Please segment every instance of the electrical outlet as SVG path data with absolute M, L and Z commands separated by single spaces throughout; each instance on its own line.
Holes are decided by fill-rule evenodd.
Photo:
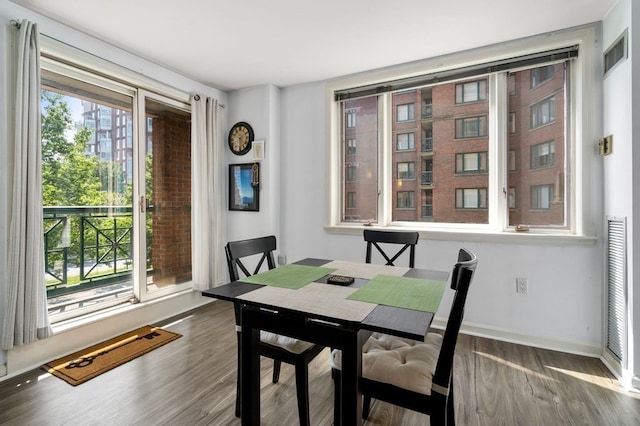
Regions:
M 528 283 L 527 278 L 525 278 L 519 277 L 521 278 L 516 278 L 516 292 L 520 294 L 527 294 L 528 290 Z
M 280 266 L 281 266 L 285 265 L 287 261 L 286 257 L 287 256 L 283 254 L 279 254 L 277 258 L 277 261 Z

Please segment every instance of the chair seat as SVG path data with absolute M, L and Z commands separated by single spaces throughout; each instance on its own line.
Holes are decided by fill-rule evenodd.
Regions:
M 286 336 L 281 335 L 270 332 L 264 331 L 260 331 L 260 338 L 261 342 L 266 343 L 270 345 L 279 347 L 284 349 L 292 353 L 296 354 L 300 354 L 315 345 L 311 343 Z
M 380 333 L 374 333 L 363 346 L 362 367 L 362 374 L 365 378 L 389 384 L 412 391 L 427 395 L 431 395 L 432 380 L 443 339 L 439 333 L 429 333 L 425 342 L 421 342 Z M 334 369 L 341 370 L 341 350 L 333 350 L 329 360 L 330 366 Z

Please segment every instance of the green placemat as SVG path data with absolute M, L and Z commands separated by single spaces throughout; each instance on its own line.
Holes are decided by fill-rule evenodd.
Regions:
M 348 299 L 391 306 L 418 310 L 435 313 L 439 305 L 446 285 L 445 281 L 432 280 L 384 275 L 378 275 L 368 283 L 349 296 Z
M 293 264 L 289 264 L 245 278 L 242 278 L 240 281 L 249 283 L 276 286 L 291 289 L 298 289 L 318 279 L 335 271 L 336 269 Z

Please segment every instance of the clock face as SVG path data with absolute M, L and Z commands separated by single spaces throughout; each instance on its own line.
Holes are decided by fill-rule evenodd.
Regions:
M 248 123 L 240 122 L 234 125 L 230 130 L 228 143 L 232 152 L 237 155 L 245 155 L 251 148 L 254 135 L 251 127 Z

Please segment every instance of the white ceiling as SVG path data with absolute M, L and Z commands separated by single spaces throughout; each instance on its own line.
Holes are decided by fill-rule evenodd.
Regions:
M 224 90 L 233 90 L 256 85 L 271 84 L 282 87 L 340 76 L 417 60 L 602 20 L 617 0 L 315 0 L 106 0 L 98 1 L 76 0 L 12 0 L 13 2 L 203 83 Z

